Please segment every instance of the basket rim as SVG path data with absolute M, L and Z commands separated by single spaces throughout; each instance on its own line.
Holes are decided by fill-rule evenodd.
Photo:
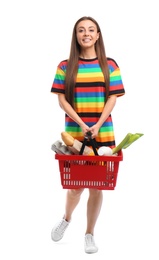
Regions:
M 121 149 L 118 153 L 118 155 L 105 156 L 91 155 L 93 156 L 87 155 L 69 155 L 57 154 L 56 152 L 55 157 L 55 159 L 60 160 L 77 160 L 81 161 L 85 160 L 90 161 L 112 161 L 116 162 L 119 161 L 123 161 L 123 153 Z

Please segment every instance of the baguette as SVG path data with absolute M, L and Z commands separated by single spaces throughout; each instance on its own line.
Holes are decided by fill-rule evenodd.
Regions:
M 61 132 L 61 137 L 64 143 L 68 146 L 73 146 L 74 142 L 74 138 L 69 134 L 66 132 Z

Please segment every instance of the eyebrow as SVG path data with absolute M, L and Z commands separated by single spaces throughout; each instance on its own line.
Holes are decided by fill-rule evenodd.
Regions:
M 81 26 L 76 29 L 84 28 L 86 27 Z M 90 26 L 87 28 L 95 28 L 95 26 Z

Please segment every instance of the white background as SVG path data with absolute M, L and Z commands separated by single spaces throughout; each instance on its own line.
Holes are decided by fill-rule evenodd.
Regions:
M 108 1 L 84 0 L 78 1 L 24 0 L 1 0 L 0 5 L 0 132 L 0 253 L 0 258 L 4 260 L 13 259 L 22 260 L 29 259 L 48 260 L 63 257 L 71 259 L 101 258 L 110 260 L 159 259 L 158 244 L 159 239 L 158 188 L 158 118 L 157 114 L 158 100 L 157 94 L 158 80 L 158 27 L 159 21 L 157 0 L 144 0 L 128 1 L 120 0 Z M 120 165 L 117 186 L 115 191 L 104 191 L 104 200 L 102 210 L 95 231 L 95 238 L 99 248 L 99 253 L 90 256 L 84 253 L 83 243 L 86 224 L 86 206 L 88 194 L 86 189 L 81 198 L 81 201 L 73 215 L 72 222 L 63 240 L 57 244 L 52 241 L 50 235 L 52 227 L 62 216 L 64 211 L 65 193 L 60 184 L 58 163 L 54 158 L 54 153 L 51 149 L 51 145 L 60 138 L 60 134 L 64 129 L 64 114 L 58 106 L 56 95 L 51 94 L 50 91 L 57 64 L 62 60 L 68 57 L 74 23 L 83 15 L 93 16 L 99 23 L 104 37 L 107 56 L 114 58 L 120 67 L 126 92 L 124 97 L 119 98 L 112 115 L 113 117 L 117 144 L 121 141 L 128 132 L 145 134 L 141 138 L 124 151 L 124 158 Z

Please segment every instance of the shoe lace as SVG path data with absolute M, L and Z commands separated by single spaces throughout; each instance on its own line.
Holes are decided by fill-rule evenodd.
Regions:
M 57 227 L 55 231 L 58 232 L 60 232 L 62 235 L 64 233 L 68 225 L 67 223 L 62 220 Z
M 86 245 L 88 246 L 92 245 L 95 246 L 95 243 L 92 235 L 87 235 L 86 238 Z

